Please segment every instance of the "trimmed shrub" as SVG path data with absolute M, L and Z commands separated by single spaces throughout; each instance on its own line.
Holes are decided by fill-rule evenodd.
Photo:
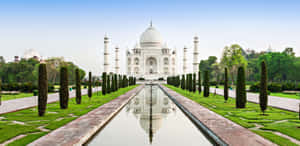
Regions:
M 76 102 L 77 104 L 81 104 L 81 97 L 82 99 L 81 92 L 81 87 L 80 72 L 78 68 L 75 70 L 75 74 L 76 88 Z
M 46 64 L 40 64 L 39 67 L 38 84 L 38 115 L 40 116 L 44 116 L 46 110 L 47 102 L 48 92 L 48 88 L 47 71 Z
M 259 92 L 260 90 L 260 83 L 258 82 L 250 86 L 250 92 Z
M 60 90 L 59 94 L 60 100 L 60 108 L 63 109 L 67 109 L 68 107 L 69 94 L 68 87 L 68 72 L 67 67 L 61 67 L 60 74 Z
M 267 87 L 270 92 L 282 92 L 282 85 L 279 83 L 272 83 L 266 86 L 269 86 Z
M 210 87 L 209 80 L 209 73 L 210 72 L 206 71 L 204 73 L 204 97 L 208 97 L 210 92 L 208 91 L 210 90 L 209 87 L 210 89 L 209 85 Z
M 238 70 L 237 80 L 236 91 L 236 108 L 245 108 L 246 104 L 247 100 L 246 102 L 246 96 L 245 79 L 245 71 L 244 67 L 239 67 Z
M 163 81 L 164 79 L 165 78 L 162 77 L 158 78 L 158 80 Z
M 261 64 L 261 77 L 260 84 L 261 82 L 260 86 L 261 85 L 260 87 L 259 102 L 261 110 L 263 113 L 264 115 L 264 113 L 267 108 L 268 97 L 268 93 L 267 76 L 267 69 L 265 61 L 264 60 Z
M 201 80 L 201 72 L 199 70 L 198 75 L 198 91 L 200 95 L 202 91 Z
M 145 80 L 145 78 L 141 77 L 139 78 L 137 79 L 139 80 Z
M 33 96 L 38 96 L 39 94 L 39 90 L 35 90 L 37 89 L 33 90 Z
M 105 95 L 106 93 L 106 86 L 107 84 L 106 81 L 107 83 L 106 79 L 107 81 L 106 77 L 107 79 L 106 72 L 103 72 L 102 75 L 102 94 Z
M 224 97 L 226 103 L 228 99 L 228 87 L 229 89 L 228 84 L 228 70 L 229 69 L 225 68 L 224 79 Z

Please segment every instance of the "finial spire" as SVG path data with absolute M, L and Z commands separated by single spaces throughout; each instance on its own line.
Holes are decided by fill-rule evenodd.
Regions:
M 150 22 L 150 27 L 152 27 L 152 19 Z

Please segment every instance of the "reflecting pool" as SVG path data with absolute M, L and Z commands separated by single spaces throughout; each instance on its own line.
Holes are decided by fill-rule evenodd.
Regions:
M 204 135 L 182 112 L 163 92 L 158 86 L 153 86 L 147 85 L 115 116 L 112 120 L 91 139 L 87 145 L 94 146 L 201 146 L 212 145 L 208 139 Z

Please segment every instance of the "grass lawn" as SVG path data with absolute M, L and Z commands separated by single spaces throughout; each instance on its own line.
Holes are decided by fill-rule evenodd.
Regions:
M 245 109 L 235 109 L 235 99 L 229 98 L 227 103 L 224 103 L 224 97 L 216 95 L 216 96 L 212 95 L 206 98 L 201 95 L 183 90 L 169 85 L 164 85 L 167 87 L 188 98 L 211 110 L 236 123 L 242 126 L 251 130 L 256 133 L 277 144 L 285 146 L 286 145 L 292 146 L 296 144 L 285 138 L 277 135 L 272 132 L 276 132 L 275 131 L 291 137 L 300 141 L 300 121 L 298 118 L 298 113 L 294 112 L 287 111 L 275 108 L 269 107 L 266 112 L 266 115 L 262 115 L 260 109 L 259 104 L 252 103 L 248 102 Z
M 12 138 L 22 134 L 26 135 L 26 136 L 9 144 L 10 145 L 25 145 L 54 130 L 60 127 L 98 107 L 110 101 L 132 89 L 138 86 L 132 86 L 125 88 L 123 88 L 118 91 L 104 96 L 99 92 L 99 94 L 97 97 L 97 93 L 93 93 L 93 96 L 90 100 L 87 95 L 82 96 L 82 102 L 80 105 L 76 104 L 75 98 L 69 99 L 69 108 L 64 110 L 60 109 L 59 102 L 53 103 L 47 105 L 47 114 L 43 117 L 39 117 L 37 111 L 37 107 L 10 113 L 0 115 L 1 118 L 0 123 L 0 135 L 2 135 L 0 138 L 0 144 Z M 38 126 L 48 130 L 50 130 L 45 132 L 39 129 Z
M 27 97 L 29 97 L 33 96 L 33 93 L 20 93 L 18 94 L 10 94 L 12 95 L 7 94 L 3 94 L 1 98 L 2 101 L 10 100 L 15 99 Z

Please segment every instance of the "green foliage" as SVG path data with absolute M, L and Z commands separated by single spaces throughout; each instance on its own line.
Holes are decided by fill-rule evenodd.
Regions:
M 245 108 L 247 100 L 246 97 L 245 80 L 245 71 L 243 66 L 242 66 L 238 68 L 237 82 L 236 89 L 236 108 Z
M 76 86 L 76 102 L 77 104 L 81 104 L 81 97 L 82 99 L 81 90 L 81 85 L 80 72 L 78 68 L 75 70 L 75 74 Z
M 228 70 L 229 69 L 225 68 L 224 82 L 224 95 L 225 103 L 227 101 L 229 96 L 228 95 L 228 87 L 229 89 L 228 84 Z
M 204 84 L 203 82 L 204 86 L 204 97 L 208 97 L 210 92 L 209 89 L 210 91 L 209 87 L 210 89 L 209 78 L 209 73 L 210 72 L 206 71 L 204 73 Z
M 39 70 L 38 87 L 38 115 L 40 116 L 44 116 L 46 109 L 47 104 L 48 90 L 48 84 L 47 75 L 46 64 L 40 64 L 39 66 Z
M 89 76 L 88 87 L 88 97 L 91 98 L 92 96 L 92 74 L 93 73 L 89 72 Z
M 68 71 L 67 67 L 61 67 L 60 78 L 60 90 L 59 94 L 60 100 L 60 108 L 63 109 L 67 109 L 68 107 L 69 94 L 68 87 Z
M 102 94 L 105 95 L 107 91 L 106 92 L 107 88 L 107 86 L 106 88 L 107 84 L 107 80 L 106 82 L 107 78 L 106 72 L 103 72 L 102 75 Z
M 228 68 L 231 75 L 231 80 L 233 84 L 235 82 L 234 77 L 235 79 L 235 73 L 236 73 L 239 66 L 241 66 L 246 67 L 247 63 L 247 61 L 244 56 L 244 52 L 241 46 L 237 44 L 234 44 L 230 46 L 225 46 L 222 58 L 221 59 L 221 65 Z
M 268 88 L 267 81 L 268 83 L 267 74 L 267 69 L 265 61 L 264 60 L 261 64 L 261 75 L 260 88 L 259 101 L 260 107 L 263 113 L 264 113 L 267 108 L 268 98 L 268 90 L 267 86 Z

